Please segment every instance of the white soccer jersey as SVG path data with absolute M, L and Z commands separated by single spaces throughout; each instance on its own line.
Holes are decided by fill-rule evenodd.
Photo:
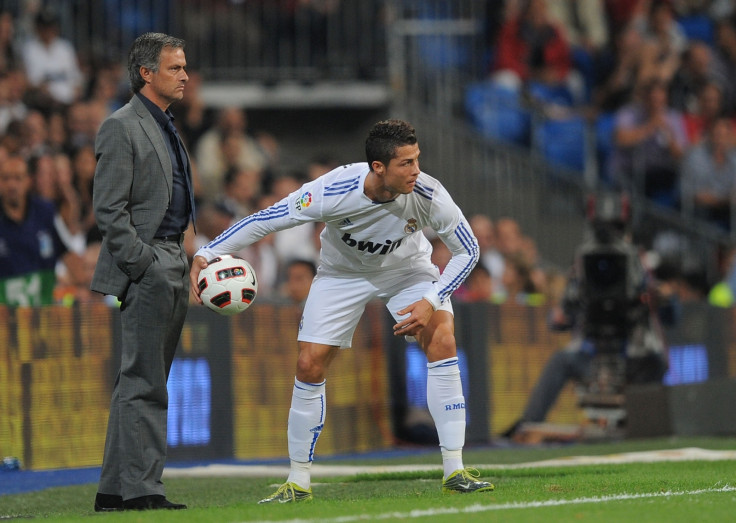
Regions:
M 477 261 L 479 254 L 477 242 L 464 216 L 440 182 L 425 173 L 420 173 L 412 193 L 399 195 L 396 199 L 386 202 L 374 202 L 364 194 L 364 183 L 369 171 L 368 163 L 363 162 L 341 166 L 307 184 L 272 206 L 240 220 L 198 251 L 197 255 L 209 260 L 219 255 L 233 253 L 271 233 L 307 222 L 325 222 L 326 226 L 321 234 L 320 270 L 330 274 L 367 274 L 391 270 L 405 270 L 411 272 L 420 268 L 431 267 L 431 245 L 422 232 L 425 227 L 433 229 L 452 252 L 452 257 L 438 281 L 434 285 L 435 295 L 426 296 L 436 308 L 448 298 L 467 276 Z

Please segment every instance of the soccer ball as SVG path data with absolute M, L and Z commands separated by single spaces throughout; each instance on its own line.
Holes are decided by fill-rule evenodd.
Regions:
M 247 309 L 252 303 L 257 295 L 258 285 L 254 269 L 246 260 L 235 256 L 223 255 L 209 261 L 207 267 L 201 271 L 199 275 L 198 286 L 203 303 L 212 310 L 223 315 L 234 315 Z

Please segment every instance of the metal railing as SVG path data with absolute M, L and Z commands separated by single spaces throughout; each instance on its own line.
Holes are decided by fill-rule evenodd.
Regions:
M 130 44 L 139 34 L 149 31 L 165 32 L 187 40 L 187 60 L 208 79 L 274 82 L 285 80 L 314 82 L 326 79 L 375 80 L 385 78 L 385 21 L 383 0 L 324 0 L 308 2 L 296 2 L 292 0 L 75 0 L 57 0 L 49 3 L 60 15 L 63 36 L 72 40 L 82 61 L 119 60 L 126 55 Z M 24 11 L 21 2 L 6 1 L 1 4 L 21 18 L 32 20 L 32 14 Z

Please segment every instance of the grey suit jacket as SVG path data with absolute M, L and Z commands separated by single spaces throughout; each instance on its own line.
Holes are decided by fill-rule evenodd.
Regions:
M 145 271 L 153 260 L 152 240 L 170 204 L 173 182 L 172 164 L 160 126 L 135 94 L 127 104 L 105 119 L 98 132 L 95 145 L 97 164 L 94 181 L 93 204 L 96 220 L 103 237 L 102 246 L 91 284 L 92 291 L 119 296 L 123 295 L 132 281 L 137 280 Z

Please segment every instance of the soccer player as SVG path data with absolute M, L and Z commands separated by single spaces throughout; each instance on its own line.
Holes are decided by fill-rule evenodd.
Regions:
M 439 182 L 419 169 L 420 151 L 413 126 L 397 119 L 375 123 L 365 142 L 367 162 L 340 166 L 304 186 L 268 208 L 240 220 L 196 253 L 190 274 L 191 288 L 201 304 L 197 283 L 199 272 L 215 257 L 237 251 L 273 232 L 308 222 L 324 222 L 319 268 L 307 299 L 298 336 L 298 358 L 287 432 L 291 468 L 287 481 L 261 503 L 311 500 L 310 471 L 315 445 L 325 421 L 325 379 L 328 367 L 341 348 L 349 348 L 355 329 L 368 301 L 382 299 L 397 322 L 393 334 L 416 338 L 428 359 L 428 406 L 436 425 L 443 458 L 444 476 L 442 487 L 443 492 L 474 492 L 494 490 L 492 483 L 477 480 L 478 472 L 463 466 L 462 452 L 465 438 L 466 412 L 456 351 L 451 296 L 479 260 L 478 244 L 462 212 Z M 421 229 L 432 227 L 453 254 L 442 275 L 430 261 L 431 246 Z

